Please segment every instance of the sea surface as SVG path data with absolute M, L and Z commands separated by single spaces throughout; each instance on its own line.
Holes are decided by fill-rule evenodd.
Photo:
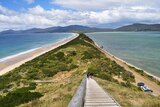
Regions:
M 154 75 L 158 77 L 160 77 L 160 32 L 101 32 L 97 33 L 88 33 L 87 35 L 95 41 L 106 50 L 110 53 L 119 58 L 129 63 Z
M 0 62 L 5 60 L 16 56 L 22 54 L 29 52 L 46 45 L 52 44 L 65 39 L 70 37 L 74 35 L 71 33 L 28 33 L 24 34 L 20 33 L 18 34 L 0 34 Z

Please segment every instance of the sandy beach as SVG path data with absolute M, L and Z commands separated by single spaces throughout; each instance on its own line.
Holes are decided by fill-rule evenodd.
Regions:
M 115 59 L 120 61 L 129 66 L 133 67 L 138 70 L 143 70 L 146 74 L 151 76 L 158 80 L 159 82 L 160 80 L 160 78 L 150 73 L 149 73 L 146 71 L 131 64 L 113 55 L 109 52 L 105 50 L 102 50 L 106 52 L 104 53 L 106 53 L 110 56 L 114 57 Z M 100 48 L 100 47 L 96 42 L 95 44 Z
M 30 52 L 14 57 L 1 62 L 0 63 L 0 75 L 2 75 L 16 68 L 17 67 L 18 67 L 26 62 L 31 60 L 43 54 L 56 48 L 60 46 L 65 44 L 74 39 L 79 35 L 77 34 L 75 34 L 75 35 L 71 37 L 64 40 L 62 40 L 56 43 L 52 44 L 42 47 L 39 48 Z
M 146 86 L 153 90 L 153 95 L 157 96 L 160 95 L 160 85 L 159 85 L 145 77 L 144 77 L 138 73 L 134 70 L 128 67 L 131 66 L 136 68 L 137 69 L 141 69 L 137 67 L 124 61 L 121 59 L 113 55 L 107 51 L 101 48 L 100 47 L 95 41 L 94 43 L 96 44 L 96 48 L 98 49 L 106 55 L 106 57 L 107 57 L 112 60 L 114 61 L 128 71 L 132 72 L 135 77 L 135 81 L 134 85 L 138 86 L 137 85 L 137 83 L 140 82 L 144 82 Z M 152 76 L 156 79 L 160 81 L 160 78 L 157 77 L 145 71 L 144 71 L 145 73 Z

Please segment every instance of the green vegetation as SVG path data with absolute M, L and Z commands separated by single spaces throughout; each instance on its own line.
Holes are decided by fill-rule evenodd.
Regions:
M 31 92 L 29 91 L 30 87 L 22 87 L 24 88 L 20 88 L 10 92 L 5 96 L 3 98 L 1 95 L 0 100 L 0 106 L 3 107 L 13 107 L 18 105 L 22 103 L 26 103 L 32 100 L 34 100 L 42 96 L 43 95 L 37 92 Z
M 125 84 L 129 86 L 132 85 L 129 83 L 135 82 L 134 76 L 131 72 L 127 71 L 123 68 L 115 63 L 114 61 L 110 61 L 109 59 L 104 57 L 105 56 L 101 56 L 101 58 L 93 59 L 91 63 L 88 68 L 87 72 L 90 73 L 91 73 L 96 77 L 97 77 L 110 81 L 115 82 L 119 82 L 112 77 L 116 76 L 121 77 L 122 80 L 123 78 L 124 84 Z
M 96 48 L 93 41 L 84 34 L 80 34 L 80 36 L 68 43 L 59 47 L 36 58 L 24 64 L 10 72 L 0 77 L 0 106 L 7 107 L 19 106 L 20 107 L 66 107 L 77 89 L 85 73 L 92 73 L 103 87 L 112 94 L 121 105 L 126 107 L 130 106 L 134 106 L 136 105 L 141 106 L 145 105 L 146 107 L 148 105 L 143 102 L 149 101 L 151 106 L 156 106 L 160 103 L 151 102 L 153 98 L 156 101 L 160 99 L 159 97 L 155 97 L 147 94 L 142 91 L 138 88 L 131 84 L 135 82 L 134 75 L 117 64 L 109 59 L 100 51 Z M 44 81 L 52 80 L 57 82 L 33 83 L 37 80 Z M 139 101 L 137 105 L 136 98 L 138 95 L 147 97 L 143 98 L 139 97 Z M 122 81 L 120 81 L 113 77 L 117 77 Z M 127 95 L 132 95 L 133 96 L 128 98 Z M 131 101 L 133 97 L 133 103 Z

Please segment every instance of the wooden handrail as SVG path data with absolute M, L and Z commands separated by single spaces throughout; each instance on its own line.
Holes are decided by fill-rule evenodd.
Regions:
M 86 76 L 85 76 L 82 81 L 79 87 L 74 95 L 71 100 L 69 104 L 68 103 L 68 107 L 80 107 L 84 106 L 84 100 L 86 89 L 86 83 L 87 79 Z

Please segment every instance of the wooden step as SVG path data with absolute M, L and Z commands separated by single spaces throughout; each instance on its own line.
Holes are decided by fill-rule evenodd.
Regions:
M 99 86 L 95 80 L 90 78 L 91 79 L 87 79 L 86 94 L 85 96 L 84 107 L 120 107 L 120 105 L 106 92 Z

